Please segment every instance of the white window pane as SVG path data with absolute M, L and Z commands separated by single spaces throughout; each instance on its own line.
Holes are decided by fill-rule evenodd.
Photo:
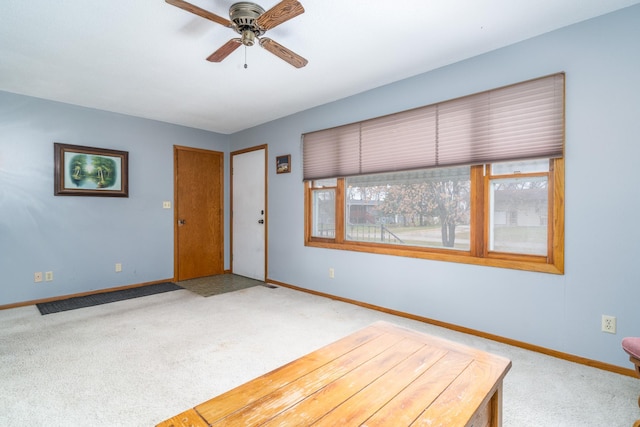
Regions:
M 507 162 L 497 163 L 493 163 L 491 167 L 492 175 L 507 175 L 523 173 L 549 172 L 549 159 L 538 159 L 536 160 L 531 160 Z
M 470 166 L 411 171 L 346 178 L 345 240 L 356 241 L 464 250 L 469 250 Z
M 490 251 L 536 255 L 547 255 L 548 219 L 548 186 L 547 177 L 537 177 L 535 178 L 524 178 L 492 179 L 490 185 L 490 208 L 489 247 Z
M 325 190 L 312 190 L 312 201 L 313 205 L 312 210 L 312 228 L 311 233 L 312 237 L 335 238 L 335 189 L 327 189 Z
M 332 187 L 336 187 L 337 185 L 337 178 L 329 178 L 331 179 L 326 179 L 316 180 L 312 181 L 312 187 L 315 188 Z

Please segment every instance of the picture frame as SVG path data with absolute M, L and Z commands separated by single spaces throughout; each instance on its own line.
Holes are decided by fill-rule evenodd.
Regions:
M 128 197 L 128 152 L 115 150 L 58 143 L 54 143 L 54 196 L 88 196 L 111 197 Z
M 277 156 L 276 159 L 276 170 L 277 174 L 288 173 L 292 172 L 291 171 L 291 155 L 289 154 L 287 155 Z

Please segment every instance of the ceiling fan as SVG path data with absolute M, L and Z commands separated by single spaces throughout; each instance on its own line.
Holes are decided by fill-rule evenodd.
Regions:
M 267 37 L 262 37 L 265 32 L 304 12 L 303 6 L 297 0 L 283 0 L 267 11 L 257 4 L 250 2 L 236 2 L 229 9 L 229 19 L 227 19 L 182 0 L 164 0 L 170 4 L 227 27 L 231 28 L 242 37 L 231 39 L 208 57 L 207 60 L 211 62 L 221 62 L 241 45 L 248 46 L 253 46 L 257 38 L 261 47 L 297 68 L 302 68 L 308 63 L 306 59 Z

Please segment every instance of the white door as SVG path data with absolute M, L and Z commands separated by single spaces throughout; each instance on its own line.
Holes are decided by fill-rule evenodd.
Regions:
M 232 273 L 263 281 L 266 279 L 266 219 L 266 162 L 266 148 L 262 148 L 250 151 L 231 153 L 232 193 Z

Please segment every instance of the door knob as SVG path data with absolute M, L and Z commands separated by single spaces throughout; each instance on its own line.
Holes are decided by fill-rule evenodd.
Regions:
M 187 221 L 183 219 L 179 219 L 178 221 L 178 225 L 181 226 L 185 224 L 186 222 Z
M 264 224 L 264 220 L 263 219 L 259 219 L 261 220 L 258 220 L 259 225 L 260 224 Z

